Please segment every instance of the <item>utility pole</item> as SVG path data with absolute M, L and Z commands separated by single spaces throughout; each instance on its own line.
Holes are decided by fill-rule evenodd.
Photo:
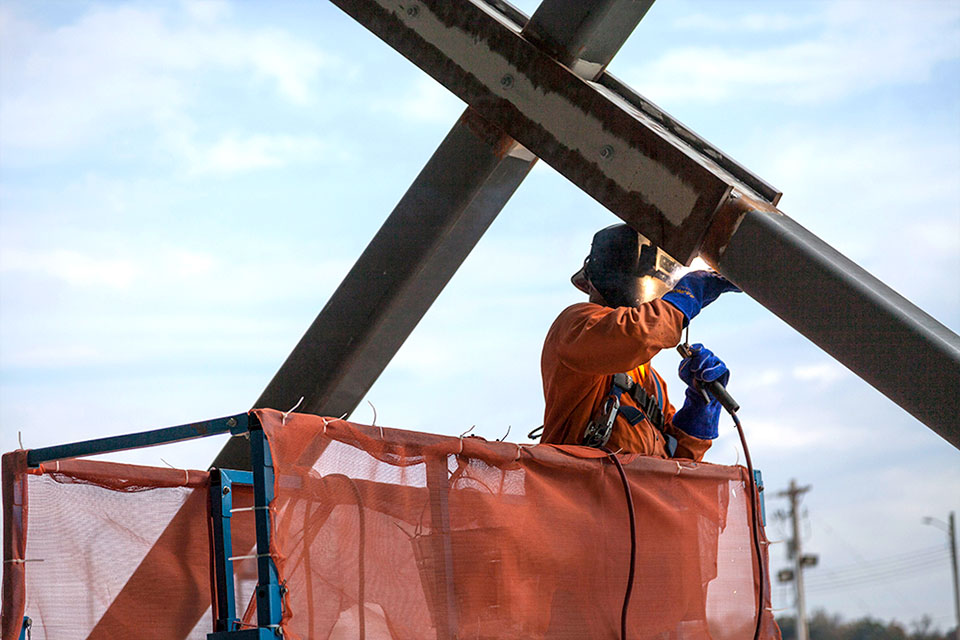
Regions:
M 948 522 L 945 527 L 943 522 L 934 518 L 928 517 L 923 518 L 923 523 L 932 525 L 942 529 L 948 534 L 951 557 L 952 569 L 953 589 L 956 623 L 955 636 L 956 640 L 960 640 L 960 578 L 958 578 L 958 569 L 956 523 L 955 512 L 951 511 L 949 515 Z
M 797 640 L 809 640 L 809 636 L 806 617 L 803 572 L 803 566 L 814 566 L 817 562 L 817 556 L 813 555 L 803 556 L 799 527 L 800 518 L 798 508 L 801 496 L 811 489 L 811 485 L 801 487 L 797 486 L 795 479 L 791 479 L 789 488 L 776 494 L 779 497 L 787 497 L 790 501 L 790 516 L 792 523 L 792 538 L 789 543 L 788 552 L 789 557 L 794 560 L 794 568 L 790 577 L 794 581 L 797 615 L 796 620 Z
M 960 578 L 958 578 L 958 567 L 955 512 L 951 511 L 949 518 L 949 533 L 952 564 L 955 613 L 957 625 L 955 632 L 956 640 L 960 640 Z

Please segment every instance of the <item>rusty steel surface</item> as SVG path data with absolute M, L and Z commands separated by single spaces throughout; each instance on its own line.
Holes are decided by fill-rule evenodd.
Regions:
M 701 239 L 716 209 L 734 187 L 759 197 L 763 197 L 672 131 L 601 84 L 586 81 L 521 35 L 521 27 L 491 6 L 475 0 L 428 0 L 400 5 L 384 0 L 332 0 L 334 3 L 555 169 L 680 261 L 687 263 L 697 255 Z
M 954 446 L 960 449 L 960 337 L 774 207 L 745 196 L 732 197 L 719 212 L 703 246 L 705 259 L 752 297 Z

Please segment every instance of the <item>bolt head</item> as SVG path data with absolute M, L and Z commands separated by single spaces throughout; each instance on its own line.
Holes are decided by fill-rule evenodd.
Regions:
M 407 8 L 406 12 L 408 16 L 412 18 L 416 17 L 419 13 L 419 7 L 416 5 L 412 5 Z
M 235 418 L 231 417 L 226 422 L 227 426 L 231 428 L 235 427 L 237 425 L 237 421 Z
M 229 486 L 224 486 L 222 489 L 222 494 L 224 495 L 228 495 L 231 491 Z
M 604 145 L 600 150 L 600 157 L 603 159 L 610 159 L 614 154 L 614 150 L 612 146 L 608 145 Z
M 501 86 L 507 89 L 511 88 L 514 84 L 514 80 L 513 76 L 509 74 L 505 74 L 500 81 Z

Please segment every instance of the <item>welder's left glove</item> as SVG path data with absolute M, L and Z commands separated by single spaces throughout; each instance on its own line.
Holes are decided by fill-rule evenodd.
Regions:
M 677 308 L 684 316 L 684 328 L 705 307 L 717 299 L 724 292 L 737 292 L 741 290 L 721 275 L 712 271 L 702 270 L 691 272 L 681 278 L 672 290 L 663 295 L 661 299 Z
M 672 420 L 673 425 L 688 434 L 701 439 L 715 439 L 718 435 L 718 425 L 722 407 L 718 401 L 710 397 L 709 403 L 699 384 L 718 380 L 726 387 L 730 374 L 725 364 L 709 350 L 701 344 L 695 344 L 691 346 L 692 355 L 680 362 L 679 377 L 688 385 L 685 394 L 685 401 L 683 407 L 677 411 Z

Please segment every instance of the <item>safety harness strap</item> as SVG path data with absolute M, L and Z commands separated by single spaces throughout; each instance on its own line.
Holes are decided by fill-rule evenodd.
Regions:
M 656 398 L 650 395 L 626 373 L 618 373 L 613 376 L 610 391 L 602 409 L 602 415 L 588 425 L 584 435 L 584 444 L 590 446 L 603 447 L 609 439 L 617 414 L 621 415 L 632 427 L 646 419 L 664 436 L 666 453 L 671 457 L 675 454 L 678 444 L 677 439 L 665 431 L 665 419 L 662 408 L 662 394 L 658 380 L 654 377 L 657 390 Z M 623 392 L 631 396 L 637 407 L 623 405 L 620 401 Z

